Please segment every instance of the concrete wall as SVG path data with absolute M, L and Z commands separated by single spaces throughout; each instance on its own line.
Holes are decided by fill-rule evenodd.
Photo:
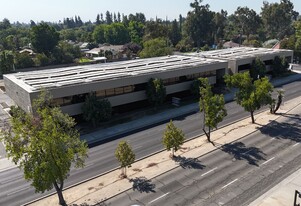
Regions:
M 16 84 L 5 76 L 3 77 L 6 91 L 6 94 L 19 106 L 25 111 L 28 112 L 32 112 L 30 95 L 29 94 L 26 90 L 23 89 L 23 87 L 17 84 Z

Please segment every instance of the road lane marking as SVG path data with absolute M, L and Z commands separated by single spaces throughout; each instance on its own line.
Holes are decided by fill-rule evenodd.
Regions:
M 148 204 L 150 204 L 168 195 L 170 192 L 166 193 L 159 197 L 149 202 Z
M 20 189 L 7 194 L 7 196 L 10 196 L 19 192 L 24 191 L 30 188 L 30 186 L 23 188 Z
M 291 147 L 294 147 L 298 145 L 299 144 L 301 144 L 299 142 L 295 144 Z
M 251 149 L 246 152 L 242 154 L 246 154 L 254 150 L 255 149 Z
M 207 172 L 201 175 L 202 176 L 204 176 L 212 172 L 218 168 L 216 166 L 214 169 L 210 170 Z
M 275 158 L 276 157 L 273 157 L 263 163 L 260 165 L 263 165 L 269 162 Z
M 134 150 L 138 149 L 143 147 L 141 146 L 136 146 L 138 147 L 134 147 L 133 150 Z
M 223 190 L 225 188 L 237 181 L 239 179 L 236 179 L 232 181 L 222 187 Z

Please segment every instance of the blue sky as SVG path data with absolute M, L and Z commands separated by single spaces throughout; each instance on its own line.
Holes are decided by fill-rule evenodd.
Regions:
M 78 14 L 84 22 L 90 20 L 94 22 L 98 13 L 104 13 L 108 10 L 111 12 L 118 12 L 126 14 L 140 12 L 144 13 L 147 19 L 156 17 L 161 18 L 166 18 L 171 19 L 178 18 L 179 14 L 185 17 L 190 8 L 189 4 L 195 0 L 0 0 L 0 20 L 7 18 L 12 22 L 19 21 L 28 23 L 31 19 L 35 21 L 46 21 L 57 22 L 67 17 L 71 17 Z M 228 14 L 232 14 L 238 6 L 246 6 L 253 9 L 259 13 L 261 10 L 263 0 L 204 0 L 203 3 L 207 3 L 210 5 L 210 9 L 214 11 L 219 11 L 223 9 L 228 11 Z M 296 10 L 301 13 L 301 0 L 292 0 Z M 270 2 L 279 2 L 280 0 L 276 1 L 267 1 Z

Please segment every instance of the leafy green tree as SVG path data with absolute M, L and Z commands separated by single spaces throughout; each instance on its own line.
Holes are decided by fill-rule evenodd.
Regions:
M 159 19 L 155 21 L 150 21 L 146 22 L 145 26 L 144 31 L 143 41 L 148 41 L 154 39 L 160 38 L 162 39 L 167 37 L 168 33 L 168 29 L 167 25 L 163 22 L 161 22 L 163 21 Z
M 19 69 L 32 67 L 34 66 L 34 62 L 31 56 L 26 53 L 17 53 L 15 54 L 15 58 L 14 60 L 16 69 Z
M 177 20 L 175 19 L 172 23 L 171 29 L 169 33 L 170 33 L 169 36 L 169 38 L 174 47 L 176 46 L 181 39 L 181 33 Z
M 273 71 L 272 70 L 273 76 L 279 76 L 287 71 L 288 65 L 288 64 L 285 58 L 283 56 L 282 58 L 278 56 L 276 56 L 273 61 L 272 67 Z
M 258 57 L 254 60 L 253 59 L 251 66 L 250 71 L 250 75 L 252 78 L 254 82 L 257 79 L 264 77 L 266 73 L 266 67 L 264 63 L 265 62 L 262 62 Z
M 183 37 L 178 43 L 176 46 L 176 50 L 182 52 L 188 52 L 192 50 L 193 46 L 193 44 L 194 44 L 192 39 L 189 37 Z
M 157 108 L 157 106 L 162 105 L 164 101 L 166 96 L 166 89 L 164 85 L 162 80 L 157 78 L 155 79 L 151 78 L 148 82 L 146 90 L 146 94 L 149 102 Z
M 105 43 L 106 41 L 104 36 L 105 28 L 106 26 L 103 24 L 96 26 L 92 34 L 92 36 L 95 42 L 100 43 Z
M 261 19 L 259 15 L 252 9 L 250 9 L 247 7 L 238 7 L 236 11 L 234 12 L 235 20 L 236 25 L 241 32 L 241 34 L 243 34 L 247 35 L 247 41 L 249 38 L 250 34 L 256 34 L 258 29 L 259 29 L 261 23 Z
M 87 96 L 83 105 L 82 108 L 83 113 L 83 117 L 86 121 L 91 122 L 94 127 L 98 125 L 101 122 L 109 120 L 111 117 L 112 112 L 112 108 L 110 102 L 106 99 L 97 99 L 96 94 L 94 91 L 93 93 L 89 93 L 91 94 Z
M 144 24 L 140 22 L 134 21 L 130 21 L 129 24 L 128 28 L 131 41 L 131 42 L 136 43 L 141 45 L 142 43 L 142 41 L 144 33 Z
M 173 124 L 172 120 L 170 120 L 170 121 L 167 125 L 163 135 L 163 139 L 162 141 L 165 148 L 169 151 L 171 150 L 172 152 L 172 157 L 174 157 L 174 152 L 179 151 L 181 144 L 182 146 L 185 140 L 185 136 L 184 133 Z
M 122 176 L 123 174 L 125 178 L 126 176 L 126 167 L 131 167 L 131 164 L 133 164 L 135 160 L 135 155 L 130 145 L 125 141 L 120 141 L 117 148 L 116 148 L 115 152 L 115 156 L 120 163 L 121 163 L 121 167 L 123 171 L 122 172 Z
M 272 100 L 271 94 L 273 90 L 273 86 L 272 85 L 269 81 L 267 77 L 262 78 L 257 80 L 252 83 L 253 81 L 248 71 L 243 73 L 237 73 L 232 76 L 228 75 L 225 76 L 225 81 L 228 88 L 238 88 L 238 90 L 235 95 L 236 102 L 240 105 L 246 110 L 244 111 L 250 112 L 252 121 L 252 123 L 255 123 L 254 116 L 254 111 L 255 111 L 261 108 L 262 106 L 271 104 Z
M 170 55 L 172 54 L 172 50 L 167 44 L 168 40 L 163 38 L 158 38 L 150 40 L 144 42 L 143 45 L 143 49 L 140 53 L 139 56 L 142 58 L 158 57 L 161 56 Z
M 200 111 L 203 112 L 204 118 L 204 123 L 203 130 L 206 136 L 208 141 L 211 142 L 210 136 L 212 127 L 213 128 L 217 128 L 218 123 L 220 123 L 227 114 L 227 112 L 225 108 L 225 104 L 224 97 L 221 93 L 221 95 L 213 94 L 212 89 L 207 78 L 199 78 L 200 86 L 200 99 L 199 103 L 200 107 Z M 206 125 L 208 128 L 208 132 L 206 132 L 205 127 Z
M 79 46 L 75 46 L 64 41 L 60 41 L 58 46 L 56 48 L 52 53 L 52 58 L 53 56 L 54 63 L 61 64 L 65 64 L 74 62 L 75 59 L 81 57 L 81 52 Z
M 44 100 L 39 99 L 34 105 L 35 111 L 35 115 L 26 113 L 22 111 L 14 111 L 14 115 L 11 119 L 11 128 L 7 128 L 3 133 L 2 139 L 5 143 L 8 157 L 23 170 L 25 179 L 31 181 L 31 185 L 35 187 L 36 192 L 43 192 L 51 190 L 54 186 L 58 195 L 60 205 L 66 205 L 62 192 L 64 184 L 64 180 L 68 177 L 72 164 L 76 167 L 83 167 L 85 158 L 87 157 L 87 147 L 86 143 L 80 140 L 78 131 L 74 128 L 75 124 L 74 119 L 62 113 L 58 107 L 51 108 L 42 103 Z M 49 96 L 49 94 L 44 96 Z
M 1 75 L 4 74 L 6 74 L 12 72 L 14 69 L 14 56 L 12 52 L 10 51 L 5 50 L 0 52 L 0 71 Z
M 100 15 L 98 13 L 97 15 L 95 24 L 98 25 L 101 23 L 100 19 Z
M 214 24 L 214 28 L 215 42 L 216 44 L 220 43 L 223 39 L 224 37 L 225 29 L 227 22 L 227 11 L 223 10 L 220 11 L 222 12 L 217 12 L 214 14 L 214 18 L 213 20 Z
M 108 24 L 109 25 L 113 23 L 112 14 L 108 11 L 107 10 L 105 14 L 106 18 L 105 20 L 106 24 Z
M 195 0 L 194 2 L 190 4 L 190 5 L 193 10 L 188 12 L 187 17 L 185 23 L 185 31 L 188 35 L 188 36 L 192 38 L 195 44 L 199 49 L 202 43 L 210 40 L 212 31 L 213 31 L 213 24 L 214 14 L 213 12 L 209 10 L 209 6 L 208 4 L 204 5 L 201 5 L 202 1 L 203 0 Z
M 273 39 L 271 38 L 283 39 L 283 37 L 290 35 L 293 31 L 292 23 L 298 16 L 298 12 L 295 11 L 293 3 L 289 0 L 281 0 L 280 3 L 270 3 L 266 1 L 263 4 L 261 14 L 264 25 L 265 30 L 268 38 Z
M 1 23 L 0 21 L 0 30 L 5 30 L 11 28 L 11 24 L 9 20 L 6 18 L 5 17 L 2 21 Z
M 104 37 L 106 41 L 106 43 L 109 43 L 115 45 L 119 45 L 124 44 L 129 42 L 130 40 L 129 32 L 128 31 L 122 23 L 111 23 L 113 24 L 107 25 L 104 28 Z
M 37 54 L 34 59 L 35 65 L 36 66 L 47 66 L 51 64 L 52 63 L 52 59 L 43 53 L 39 53 L 41 54 Z
M 59 40 L 59 34 L 55 29 L 55 28 L 45 23 L 42 23 L 38 25 L 31 28 L 31 43 L 35 51 L 39 53 L 44 53 L 47 55 L 49 55 L 50 51 L 51 53 L 57 45 Z

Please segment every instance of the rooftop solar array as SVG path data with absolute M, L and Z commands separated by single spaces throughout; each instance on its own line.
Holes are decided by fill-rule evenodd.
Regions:
M 191 53 L 187 55 L 209 58 L 215 58 L 231 60 L 232 59 L 240 59 L 253 57 L 260 56 L 268 54 L 280 54 L 288 51 L 289 50 L 275 49 L 260 48 L 242 47 L 237 47 L 233 48 L 225 49 L 218 50 L 206 51 L 198 53 Z
M 134 76 L 160 72 L 171 70 L 175 70 L 201 66 L 203 65 L 217 63 L 226 61 L 214 59 L 210 59 L 188 56 L 173 55 L 162 57 L 145 59 L 141 59 L 112 63 L 98 64 L 82 66 L 78 66 L 55 69 L 51 69 L 38 71 L 24 72 L 12 74 L 15 79 L 15 83 L 19 83 L 26 86 L 33 91 L 43 88 L 55 88 L 65 86 L 92 82 L 103 81 Z

